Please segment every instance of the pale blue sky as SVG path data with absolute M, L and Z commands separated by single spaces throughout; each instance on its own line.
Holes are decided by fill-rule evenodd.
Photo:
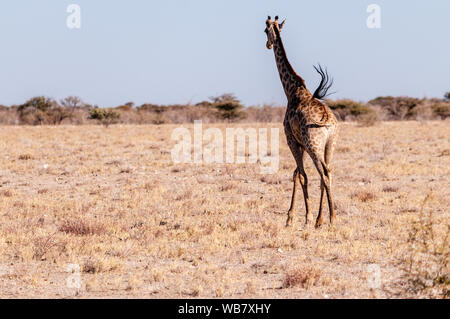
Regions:
M 35 95 L 45 95 L 58 99 L 71 95 L 78 95 L 87 102 L 104 106 L 113 106 L 130 101 L 140 104 L 146 102 L 163 104 L 197 102 L 225 92 L 234 92 L 246 105 L 269 103 L 280 104 L 286 101 L 277 73 L 273 55 L 265 46 L 264 22 L 267 14 L 287 19 L 282 35 L 289 59 L 297 72 L 305 79 L 308 87 L 313 90 L 320 81 L 312 66 L 318 62 L 327 67 L 335 82 L 333 98 L 347 97 L 359 100 L 368 100 L 380 95 L 399 95 L 440 97 L 450 89 L 450 43 L 448 36 L 450 29 L 450 0 L 416 1 L 407 0 L 385 1 L 378 0 L 314 1 L 287 0 L 283 1 L 249 0 L 170 0 L 166 1 L 114 0 L 5 0 L 0 3 L 0 104 L 18 104 Z M 81 30 L 71 30 L 66 27 L 66 8 L 71 2 L 81 5 Z M 367 6 L 372 3 L 381 5 L 381 29 L 367 29 Z

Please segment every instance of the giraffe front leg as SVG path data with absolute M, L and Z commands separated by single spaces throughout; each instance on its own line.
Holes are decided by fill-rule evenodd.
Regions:
M 306 215 L 305 213 L 305 224 L 308 224 L 309 210 L 309 205 L 308 186 L 308 181 L 307 176 L 303 168 L 299 175 L 299 179 L 303 190 L 304 199 Z
M 293 218 L 295 207 L 295 203 L 297 188 L 299 179 L 298 176 L 298 170 L 297 168 L 294 172 L 293 177 L 293 190 L 290 207 L 288 213 L 288 215 L 286 223 L 286 227 L 292 225 Z

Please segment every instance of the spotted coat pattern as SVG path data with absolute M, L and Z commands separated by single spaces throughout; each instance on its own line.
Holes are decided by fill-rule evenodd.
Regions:
M 315 98 L 306 87 L 304 80 L 295 72 L 288 60 L 280 35 L 280 31 L 284 23 L 279 24 L 277 17 L 273 23 L 269 18 L 266 22 L 266 33 L 268 38 L 267 47 L 274 50 L 275 59 L 282 85 L 288 101 L 284 122 L 284 128 L 288 144 L 297 164 L 293 177 L 294 187 L 286 226 L 290 225 L 293 218 L 297 185 L 300 180 L 304 195 L 306 214 L 306 222 L 308 222 L 309 206 L 307 187 L 308 183 L 303 164 L 305 152 L 309 154 L 315 165 L 321 177 L 321 191 L 319 212 L 316 222 L 316 228 L 322 224 L 322 202 L 325 188 L 327 194 L 328 204 L 330 212 L 330 223 L 333 223 L 335 217 L 333 202 L 331 194 L 331 171 L 330 164 L 338 133 L 337 121 L 332 111 L 326 105 Z

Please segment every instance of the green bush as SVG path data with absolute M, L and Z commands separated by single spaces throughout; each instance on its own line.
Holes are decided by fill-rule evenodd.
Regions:
M 25 103 L 18 107 L 18 111 L 20 122 L 23 124 L 36 125 L 51 124 L 55 125 L 60 124 L 63 120 L 72 116 L 72 112 L 68 108 L 60 106 L 56 101 L 50 98 L 43 96 L 38 96 L 30 99 Z
M 238 99 L 232 94 L 228 93 L 220 96 L 215 97 L 211 97 L 213 107 L 217 108 L 219 115 L 222 119 L 231 120 L 236 120 L 245 117 L 245 114 L 241 111 L 244 107 Z
M 373 112 L 373 110 L 365 104 L 348 99 L 342 99 L 338 100 L 327 100 L 326 103 L 343 122 L 351 115 L 357 118 L 363 115 Z
M 121 114 L 115 110 L 109 109 L 100 108 L 96 107 L 96 108 L 91 109 L 89 115 L 89 119 L 92 119 L 100 121 L 99 122 L 107 127 L 112 124 L 118 123 L 119 120 L 121 116 Z
M 445 119 L 448 117 L 450 117 L 450 103 L 442 102 L 444 103 L 440 103 L 433 105 L 433 111 L 436 115 L 441 117 L 441 119 Z

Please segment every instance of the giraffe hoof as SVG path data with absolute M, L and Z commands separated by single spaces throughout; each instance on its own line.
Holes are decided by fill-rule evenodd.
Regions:
M 292 224 L 292 218 L 289 217 L 286 222 L 286 227 L 290 227 Z
M 321 221 L 319 222 L 320 221 L 316 222 L 315 227 L 316 229 L 321 227 L 322 223 Z

